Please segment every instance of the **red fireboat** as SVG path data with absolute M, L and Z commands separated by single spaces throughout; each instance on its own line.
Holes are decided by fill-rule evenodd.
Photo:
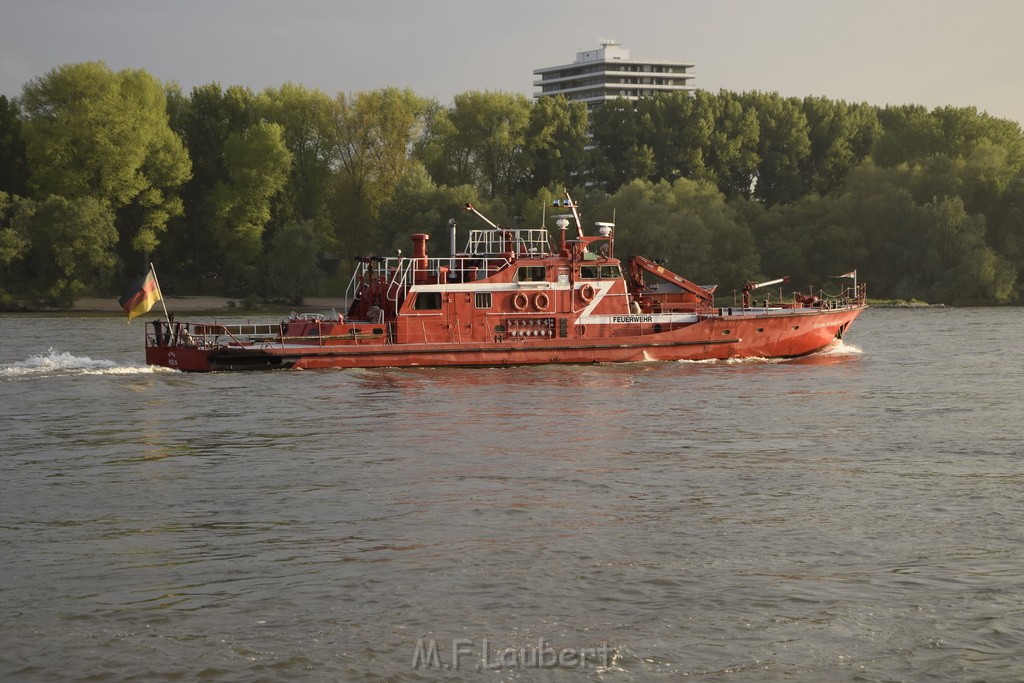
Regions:
M 413 256 L 359 258 L 346 294 L 346 313 L 292 315 L 282 323 L 230 324 L 153 321 L 146 325 L 146 363 L 191 372 L 248 370 L 438 366 L 485 366 L 796 357 L 814 353 L 843 338 L 854 319 L 865 309 L 866 285 L 844 287 L 837 296 L 794 294 L 752 302 L 754 290 L 787 282 L 788 278 L 745 284 L 739 305 L 716 306 L 713 286 L 700 286 L 642 256 L 630 257 L 625 268 L 614 255 L 614 224 L 596 223 L 598 235 L 585 236 L 577 207 L 568 197 L 555 203 L 567 212 L 554 216 L 561 235 L 556 246 L 545 229 L 514 229 L 494 224 L 469 204 L 465 208 L 487 223 L 488 228 L 471 230 L 465 252 L 456 253 L 456 224 L 450 220 L 452 250 L 448 257 L 429 257 L 426 234 L 412 234 Z M 573 223 L 576 235 L 567 234 Z

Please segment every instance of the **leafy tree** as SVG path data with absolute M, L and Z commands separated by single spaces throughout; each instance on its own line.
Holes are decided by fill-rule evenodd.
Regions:
M 562 96 L 539 98 L 531 109 L 525 139 L 525 154 L 522 162 L 530 177 L 524 182 L 523 190 L 531 194 L 543 187 L 554 185 L 570 186 L 581 181 L 586 171 L 587 121 L 587 108 L 582 102 L 571 102 Z
M 844 188 L 846 179 L 851 170 L 870 154 L 881 132 L 876 109 L 865 104 L 851 104 L 822 97 L 805 97 L 802 103 L 802 110 L 807 121 L 810 146 L 809 154 L 801 164 L 801 173 L 809 191 L 824 195 L 839 194 Z
M 24 127 L 32 188 L 37 199 L 53 195 L 69 199 L 90 198 L 102 203 L 113 212 L 120 232 L 120 251 L 123 258 L 133 253 L 144 254 L 154 249 L 170 217 L 180 214 L 183 208 L 172 192 L 190 176 L 190 161 L 179 138 L 169 129 L 165 96 L 160 83 L 143 70 L 126 70 L 115 73 L 100 61 L 62 66 L 25 85 L 21 99 L 26 118 Z
M 716 96 L 709 96 L 698 90 L 697 100 L 706 99 L 714 115 L 715 126 L 709 136 L 704 158 L 705 165 L 721 192 L 728 198 L 750 197 L 760 160 L 757 154 L 757 145 L 760 135 L 756 112 L 745 108 L 739 96 L 723 91 Z
M 606 102 L 593 113 L 591 127 L 595 148 L 593 166 L 593 177 L 600 186 L 608 190 L 614 190 L 633 179 L 651 179 L 655 171 L 655 156 L 647 141 L 654 139 L 653 121 L 648 117 L 643 116 L 635 103 L 622 97 Z
M 758 159 L 753 196 L 769 205 L 792 202 L 807 193 L 807 184 L 801 173 L 803 164 L 809 155 L 811 146 L 807 119 L 797 98 L 783 98 L 776 93 L 745 93 L 740 99 L 745 109 L 754 112 L 757 119 L 759 133 L 756 144 L 756 154 Z
M 1017 275 L 1011 265 L 997 255 L 985 242 L 986 225 L 983 217 L 969 215 L 959 197 L 936 198 L 924 204 L 917 204 L 907 188 L 909 168 L 884 169 L 866 161 L 851 174 L 848 220 L 864 234 L 864 243 L 868 246 L 874 287 L 892 296 L 953 303 L 985 300 L 1006 302 L 1012 294 Z
M 420 128 L 422 115 L 429 104 L 408 90 L 387 88 L 381 90 L 357 93 L 350 96 L 340 95 L 335 99 L 334 120 L 338 171 L 333 213 L 336 223 L 348 232 L 338 236 L 350 256 L 364 251 L 374 243 L 374 222 L 383 206 L 392 198 L 396 185 L 413 163 L 409 152 Z
M 598 215 L 610 215 L 614 207 L 617 222 L 616 249 L 620 255 L 639 254 L 667 260 L 669 267 L 695 280 L 706 283 L 720 283 L 726 287 L 738 287 L 759 271 L 759 260 L 749 228 L 741 224 L 721 193 L 708 181 L 692 181 L 682 177 L 670 185 L 666 180 L 655 183 L 637 180 L 627 184 L 598 207 Z
M 263 231 L 270 218 L 270 201 L 286 184 L 291 156 L 285 145 L 280 124 L 258 123 L 240 134 L 231 134 L 225 142 L 224 153 L 229 180 L 218 185 L 211 197 L 211 205 L 216 218 L 214 238 L 225 254 L 227 276 L 237 294 L 252 293 L 256 286 L 251 269 L 262 250 Z
M 1018 173 L 1010 182 L 988 214 L 986 239 L 999 255 L 1007 259 L 1016 269 L 1018 282 L 1024 282 L 1024 173 Z
M 527 132 L 531 124 L 531 103 L 524 95 L 498 92 L 469 91 L 455 96 L 452 107 L 435 109 L 428 120 L 424 137 L 417 146 L 416 153 L 436 183 L 443 185 L 473 184 L 482 195 L 490 199 L 500 198 L 510 205 L 518 190 L 528 184 L 528 174 L 524 164 L 528 158 Z
M 916 162 L 937 154 L 941 154 L 943 133 L 938 120 L 932 116 L 924 106 L 918 105 L 888 106 L 879 111 L 879 118 L 884 132 L 877 142 L 873 154 L 875 162 L 883 166 L 893 166 L 906 162 Z
M 28 190 L 28 168 L 26 154 L 26 144 L 24 139 L 20 108 L 16 101 L 10 100 L 4 96 L 0 96 L 0 191 L 26 197 Z
M 907 105 L 899 107 L 887 107 L 878 113 L 884 132 L 877 142 L 873 155 L 877 163 L 883 166 L 893 166 L 903 163 L 921 163 L 934 156 L 946 156 L 954 159 L 970 157 L 979 146 L 992 145 L 1005 149 L 1007 165 L 1014 170 L 1024 169 L 1024 143 L 1019 124 L 980 113 L 973 107 L 960 108 L 950 107 L 938 108 L 930 112 L 920 105 Z
M 462 249 L 468 230 L 483 227 L 476 224 L 477 219 L 468 215 L 464 209 L 465 203 L 471 203 L 487 215 L 490 211 L 488 204 L 481 201 L 475 188 L 469 185 L 452 186 L 436 185 L 421 164 L 416 164 L 403 176 L 396 189 L 394 201 L 382 209 L 380 220 L 381 230 L 379 248 L 384 255 L 392 255 L 397 248 L 408 254 L 411 244 L 408 236 L 414 232 L 424 232 L 430 235 L 435 250 L 445 248 L 448 243 L 448 220 L 455 218 L 459 227 L 459 241 L 456 249 Z
M 329 237 L 318 228 L 314 221 L 288 224 L 278 231 L 270 241 L 264 269 L 268 279 L 268 294 L 273 297 L 282 297 L 295 305 L 301 305 L 305 297 L 318 292 L 321 274 L 319 267 L 318 258 Z
M 331 97 L 318 90 L 309 90 L 300 85 L 289 83 L 276 89 L 267 89 L 261 96 L 260 108 L 269 120 L 282 125 L 285 143 L 293 158 L 286 194 L 289 208 L 283 213 L 292 220 L 324 219 L 324 212 L 330 193 L 333 172 L 331 167 L 336 163 L 338 146 L 334 117 L 334 104 Z
M 704 162 L 715 123 L 712 98 L 691 96 L 685 93 L 665 93 L 637 101 L 638 110 L 644 113 L 644 120 L 651 123 L 645 141 L 654 151 L 656 164 L 655 177 L 672 181 L 680 177 L 696 180 L 714 180 Z
M 6 286 L 14 280 L 15 266 L 21 263 L 28 251 L 31 244 L 27 229 L 26 211 L 30 214 L 34 209 L 31 201 L 0 191 L 0 271 L 2 275 L 0 282 Z M 1 296 L 4 290 L 0 290 Z
M 230 135 L 240 135 L 258 122 L 261 117 L 257 98 L 250 89 L 238 86 L 223 89 L 216 82 L 194 88 L 187 98 L 177 91 L 170 94 L 168 99 L 172 127 L 184 141 L 193 163 L 193 175 L 183 188 L 182 194 L 185 208 L 184 218 L 177 232 L 169 236 L 168 252 L 164 261 L 179 275 L 190 275 L 198 286 L 204 274 L 223 273 L 225 256 L 220 248 L 212 248 L 218 244 L 215 234 L 219 226 L 213 195 L 230 182 L 229 171 L 226 164 L 225 146 Z M 196 245 L 207 245 L 205 249 L 196 249 Z
M 23 211 L 20 218 L 26 223 L 22 229 L 27 233 L 31 243 L 29 257 L 36 287 L 46 301 L 55 305 L 70 306 L 80 296 L 108 282 L 116 263 L 112 250 L 117 241 L 113 214 L 106 202 L 91 197 L 66 198 L 51 194 L 46 200 L 36 204 L 33 211 Z

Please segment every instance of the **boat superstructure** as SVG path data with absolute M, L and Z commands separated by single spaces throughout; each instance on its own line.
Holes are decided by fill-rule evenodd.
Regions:
M 846 287 L 836 296 L 794 294 L 790 300 L 751 302 L 752 291 L 784 280 L 747 284 L 738 306 L 715 306 L 714 287 L 698 285 L 646 258 L 636 255 L 623 264 L 615 256 L 615 225 L 597 222 L 597 235 L 585 235 L 575 203 L 567 196 L 557 203 L 565 212 L 554 217 L 559 232 L 555 241 L 547 229 L 515 229 L 494 224 L 468 204 L 466 208 L 489 227 L 471 230 L 464 251 L 455 251 L 456 222 L 450 221 L 452 247 L 447 257 L 430 256 L 427 233 L 412 234 L 412 255 L 359 258 L 346 294 L 344 313 L 294 314 L 279 323 L 235 325 L 155 321 L 147 324 L 146 362 L 188 371 L 306 368 L 461 366 L 687 360 L 800 356 L 817 351 L 841 337 L 865 307 L 865 286 Z

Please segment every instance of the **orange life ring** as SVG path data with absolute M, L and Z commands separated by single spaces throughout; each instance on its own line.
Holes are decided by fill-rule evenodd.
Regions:
M 512 305 L 515 310 L 520 311 L 524 311 L 527 307 L 529 303 L 529 298 L 522 292 L 517 292 L 512 299 Z
M 544 292 L 540 292 L 535 295 L 533 301 L 535 308 L 539 311 L 546 311 L 550 302 L 548 296 Z
M 582 286 L 580 290 L 580 298 L 584 303 L 588 303 L 592 301 L 595 295 L 596 291 L 592 284 L 587 283 Z

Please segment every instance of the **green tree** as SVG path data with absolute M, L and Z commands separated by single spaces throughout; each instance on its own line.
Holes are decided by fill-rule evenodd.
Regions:
M 417 148 L 417 155 L 438 185 L 474 185 L 481 195 L 491 199 L 499 198 L 511 205 L 518 189 L 528 186 L 528 173 L 525 163 L 528 158 L 527 132 L 531 124 L 531 103 L 524 95 L 499 92 L 468 91 L 455 96 L 452 107 L 435 109 L 431 113 L 424 136 Z
M 808 192 L 807 184 L 801 172 L 802 166 L 809 155 L 811 146 L 807 119 L 797 98 L 784 98 L 776 93 L 747 93 L 740 96 L 744 109 L 753 112 L 757 119 L 759 133 L 755 149 L 758 160 L 753 196 L 769 205 L 793 202 Z
M 845 186 L 846 179 L 851 170 L 871 153 L 876 141 L 881 134 L 881 125 L 875 108 L 865 104 L 850 104 L 821 97 L 805 97 L 802 103 L 802 108 L 809 127 L 808 132 L 810 147 L 809 153 L 801 165 L 801 173 L 810 191 L 823 195 L 840 194 Z
M 28 169 L 21 111 L 16 101 L 0 96 L 0 192 L 23 196 L 28 196 Z
M 225 256 L 215 236 L 220 226 L 213 195 L 231 182 L 226 162 L 225 147 L 229 136 L 242 134 L 261 120 L 257 96 L 248 88 L 232 86 L 224 90 L 217 82 L 195 87 L 187 98 L 175 90 L 168 97 L 172 127 L 184 140 L 193 164 L 193 175 L 181 190 L 186 212 L 177 231 L 169 235 L 164 268 L 166 274 L 170 269 L 179 277 L 186 276 L 193 280 L 196 287 L 201 287 L 203 274 L 223 273 Z M 197 249 L 195 245 L 205 245 L 204 249 Z
M 0 285 L 6 287 L 13 283 L 15 274 L 21 274 L 16 268 L 23 260 L 27 254 L 31 244 L 27 229 L 28 222 L 24 216 L 26 210 L 30 215 L 34 208 L 29 200 L 0 191 Z M 0 289 L 0 298 L 5 298 L 3 289 Z
M 587 128 L 588 123 L 586 106 L 580 102 L 571 102 L 562 96 L 541 98 L 531 107 L 528 126 L 525 136 L 525 154 L 522 162 L 529 175 L 522 188 L 526 193 L 535 193 L 541 188 L 553 185 L 572 186 L 582 180 L 586 170 L 586 147 L 588 143 Z
M 670 268 L 690 279 L 705 283 L 718 283 L 727 288 L 737 288 L 760 271 L 759 259 L 748 227 L 739 222 L 737 215 L 714 185 L 706 181 L 694 181 L 681 178 L 672 183 L 635 180 L 627 184 L 597 207 L 597 215 L 608 216 L 614 210 L 618 227 L 616 234 L 616 250 L 620 256 L 638 254 L 666 260 Z
M 268 279 L 268 296 L 284 298 L 294 305 L 302 305 L 304 297 L 315 294 L 319 289 L 321 274 L 318 261 L 318 256 L 325 246 L 328 238 L 317 226 L 315 222 L 311 220 L 284 226 L 272 237 L 266 255 L 265 271 Z
M 31 183 L 36 199 L 54 195 L 69 199 L 90 198 L 109 207 L 120 233 L 120 254 L 124 259 L 133 253 L 143 255 L 153 250 L 170 217 L 181 214 L 182 206 L 173 191 L 189 177 L 190 161 L 179 138 L 169 129 L 166 100 L 161 84 L 143 70 L 126 70 L 115 73 L 100 61 L 62 66 L 25 85 L 21 100 L 25 113 L 26 152 L 31 171 Z
M 594 145 L 592 166 L 593 178 L 604 189 L 613 191 L 633 179 L 651 179 L 655 172 L 655 154 L 648 142 L 654 138 L 653 120 L 639 111 L 635 103 L 623 97 L 606 102 L 593 113 L 591 125 Z
M 332 167 L 337 161 L 338 144 L 334 118 L 334 104 L 331 97 L 318 90 L 309 90 L 300 85 L 288 83 L 279 88 L 265 90 L 260 97 L 260 108 L 270 121 L 281 124 L 284 134 L 284 141 L 293 158 L 287 191 L 288 207 L 283 213 L 287 219 L 300 222 L 315 219 L 324 221 L 333 175 Z
M 422 116 L 429 104 L 409 90 L 388 88 L 348 95 L 339 94 L 335 101 L 334 116 L 336 151 L 338 170 L 333 213 L 335 222 L 345 233 L 339 235 L 339 240 L 349 256 L 366 251 L 375 244 L 376 219 L 382 207 L 392 198 L 396 185 L 413 163 L 410 152 L 422 124 Z
M 51 194 L 47 199 L 36 204 L 33 211 L 22 211 L 21 218 L 26 224 L 21 229 L 27 234 L 31 244 L 29 253 L 30 265 L 36 289 L 48 303 L 70 307 L 77 298 L 109 281 L 117 262 L 112 250 L 118 238 L 113 222 L 113 215 L 107 203 L 92 197 L 81 197 L 70 199 Z
M 724 91 L 715 96 L 698 91 L 696 95 L 698 101 L 706 97 L 714 113 L 715 126 L 709 137 L 704 156 L 705 165 L 720 190 L 727 198 L 750 197 L 757 174 L 759 159 L 757 149 L 760 133 L 756 113 L 746 108 L 738 95 Z
M 715 125 L 714 112 L 711 106 L 712 98 L 690 96 L 686 93 L 666 93 L 638 100 L 637 107 L 644 117 L 645 144 L 651 146 L 656 164 L 654 171 L 656 177 L 672 181 L 683 176 L 692 180 L 713 180 L 704 162 L 706 151 L 710 143 L 710 137 Z
M 1011 179 L 1006 188 L 988 214 L 986 239 L 999 255 L 1007 259 L 1016 269 L 1018 282 L 1024 282 L 1024 171 Z
M 421 164 L 414 164 L 400 181 L 396 189 L 394 200 L 382 209 L 380 219 L 381 231 L 377 254 L 392 255 L 397 248 L 408 254 L 411 247 L 409 236 L 416 232 L 425 232 L 431 236 L 431 245 L 434 250 L 446 250 L 448 246 L 448 220 L 455 218 L 459 227 L 457 249 L 462 250 L 468 230 L 483 227 L 476 224 L 477 219 L 468 215 L 464 209 L 465 203 L 472 203 L 487 214 L 491 209 L 486 202 L 481 202 L 475 188 L 470 185 L 450 186 L 436 185 Z
M 881 168 L 865 161 L 850 176 L 850 205 L 845 217 L 854 228 L 862 231 L 869 250 L 868 260 L 871 265 L 873 289 L 891 296 L 952 303 L 1008 300 L 1012 294 L 1017 275 L 1011 264 L 997 255 L 985 241 L 986 225 L 984 217 L 969 215 L 960 197 L 937 197 L 923 204 L 916 203 L 908 187 L 913 171 L 906 166 L 890 169 Z
M 214 238 L 224 251 L 226 275 L 234 294 L 249 294 L 257 290 L 255 263 L 263 248 L 263 233 L 270 216 L 270 204 L 273 197 L 285 186 L 292 157 L 285 145 L 280 124 L 258 123 L 241 133 L 229 135 L 224 146 L 224 154 L 229 180 L 218 185 L 210 198 L 212 212 L 216 218 Z

